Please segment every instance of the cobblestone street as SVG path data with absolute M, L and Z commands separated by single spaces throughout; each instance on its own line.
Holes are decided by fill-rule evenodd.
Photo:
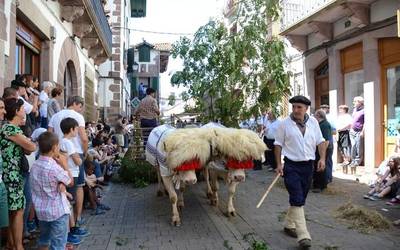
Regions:
M 92 233 L 79 248 L 92 250 L 103 249 L 234 249 L 248 249 L 251 245 L 251 238 L 266 242 L 270 249 L 296 249 L 297 245 L 296 240 L 285 236 L 282 232 L 283 215 L 288 205 L 286 192 L 278 182 L 260 209 L 254 208 L 266 186 L 272 181 L 273 174 L 262 171 L 249 171 L 246 182 L 239 185 L 235 201 L 237 216 L 233 218 L 224 217 L 226 196 L 226 187 L 221 185 L 221 201 L 218 208 L 210 206 L 205 196 L 205 182 L 200 182 L 186 190 L 185 197 L 185 207 L 181 214 L 182 224 L 179 228 L 170 226 L 171 209 L 168 197 L 157 197 L 155 184 L 143 189 L 134 189 L 126 185 L 114 184 L 108 187 L 105 197 L 105 202 L 113 208 L 107 214 L 89 218 L 87 227 Z M 334 210 L 349 200 L 356 204 L 360 204 L 378 209 L 382 213 L 386 213 L 391 220 L 399 216 L 400 207 L 392 208 L 385 206 L 384 202 L 375 202 L 362 200 L 362 195 L 368 187 L 356 182 L 334 179 L 334 194 L 318 194 L 310 193 L 305 210 L 309 229 L 313 238 L 313 249 L 400 249 L 400 229 L 392 228 L 385 232 L 377 232 L 366 235 L 349 228 L 348 224 L 341 222 L 334 218 Z M 381 211 L 386 208 L 387 212 Z

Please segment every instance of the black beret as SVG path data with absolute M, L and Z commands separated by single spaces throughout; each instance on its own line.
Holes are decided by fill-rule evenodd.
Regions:
M 292 97 L 289 101 L 289 103 L 293 104 L 294 103 L 301 103 L 306 105 L 309 106 L 311 105 L 311 101 L 307 98 L 305 96 L 299 95 L 297 96 Z
M 27 87 L 25 83 L 19 80 L 13 80 L 11 83 L 11 87 L 15 88 L 20 87 Z

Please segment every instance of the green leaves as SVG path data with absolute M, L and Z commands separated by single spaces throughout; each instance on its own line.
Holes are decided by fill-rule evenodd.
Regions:
M 188 87 L 186 100 L 192 98 L 196 104 L 195 108 L 203 113 L 205 122 L 218 119 L 228 126 L 238 127 L 238 120 L 247 118 L 252 115 L 259 116 L 260 110 L 269 107 L 278 109 L 282 96 L 289 92 L 289 86 L 288 75 L 285 71 L 285 53 L 283 41 L 275 37 L 267 37 L 268 20 L 278 20 L 280 9 L 278 0 L 241 0 L 237 7 L 237 17 L 233 22 L 237 24 L 238 29 L 236 33 L 231 34 L 221 21 L 214 20 L 199 28 L 192 41 L 183 36 L 173 47 L 172 56 L 183 58 L 183 70 L 175 73 L 170 80 L 173 85 Z

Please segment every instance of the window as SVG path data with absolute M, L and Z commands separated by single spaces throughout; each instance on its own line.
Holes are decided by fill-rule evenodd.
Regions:
M 68 97 L 71 96 L 72 96 L 72 75 L 70 62 L 69 64 L 68 62 L 64 72 L 64 92 L 63 90 L 64 96 L 64 106 L 66 106 Z
M 139 62 L 150 62 L 150 47 L 146 45 L 142 45 L 144 46 L 139 47 Z
M 363 95 L 364 72 L 363 69 L 359 70 L 347 73 L 344 76 L 345 97 L 345 104 L 349 106 L 349 107 L 353 107 L 353 101 L 354 97 L 359 96 L 363 96 Z
M 41 41 L 37 35 L 25 25 L 18 20 L 17 19 L 16 31 L 16 35 L 15 60 L 15 74 L 30 74 L 36 76 L 40 76 L 40 55 Z

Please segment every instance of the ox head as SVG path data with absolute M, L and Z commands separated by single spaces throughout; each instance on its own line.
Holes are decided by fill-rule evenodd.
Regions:
M 188 161 L 183 163 L 174 170 L 177 171 L 180 180 L 187 185 L 191 185 L 196 184 L 197 180 L 195 170 L 200 169 L 201 167 L 200 160 L 196 159 L 192 159 L 194 160 Z
M 229 183 L 234 182 L 244 182 L 245 180 L 245 170 L 248 169 L 252 169 L 253 167 L 253 163 L 252 159 L 247 160 L 243 161 L 239 161 L 231 158 L 229 158 L 226 163 L 226 166 L 228 170 L 228 178 L 227 180 Z
M 180 180 L 187 185 L 193 185 L 197 183 L 197 179 L 196 174 L 194 170 L 189 170 L 185 171 L 178 171 L 179 177 Z

